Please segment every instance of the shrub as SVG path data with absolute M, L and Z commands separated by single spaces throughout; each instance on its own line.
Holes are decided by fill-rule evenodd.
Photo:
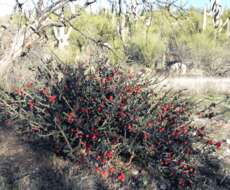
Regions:
M 219 43 L 221 42 L 216 42 L 213 37 L 208 37 L 207 34 L 204 33 L 200 34 L 193 35 L 192 39 L 193 40 L 188 43 L 188 47 L 190 47 L 193 60 L 195 64 L 195 68 L 201 69 L 206 73 L 204 74 L 214 76 L 220 74 L 225 74 L 225 72 L 229 70 L 229 65 L 225 63 L 227 62 L 225 61 L 227 58 L 229 53 L 226 51 L 226 47 L 224 47 L 225 45 Z
M 116 28 L 111 21 L 111 20 L 110 16 L 103 15 L 97 14 L 99 15 L 90 15 L 86 13 L 82 12 L 79 18 L 74 22 L 74 26 L 77 28 L 87 36 L 98 41 L 105 42 L 109 42 L 113 41 L 116 37 Z M 89 44 L 86 38 L 76 31 L 75 31 L 71 34 L 71 38 L 72 46 L 76 47 L 88 45 Z
M 132 58 L 131 61 L 141 62 L 148 66 L 152 66 L 155 62 L 158 59 L 162 56 L 165 51 L 165 43 L 164 39 L 161 39 L 160 34 L 153 34 L 141 31 L 137 31 L 133 36 L 130 41 L 129 44 L 129 50 L 130 50 L 127 55 L 129 59 L 131 56 Z M 136 60 L 132 60 L 134 57 L 139 58 Z M 139 51 L 136 50 L 140 49 L 139 50 Z
M 60 155 L 74 157 L 80 162 L 85 161 L 92 164 L 95 170 L 104 178 L 108 178 L 113 182 L 118 182 L 120 186 L 127 185 L 143 188 L 146 184 L 146 172 L 150 175 L 161 176 L 161 178 L 169 180 L 172 189 L 183 189 L 196 186 L 198 172 L 197 168 L 198 157 L 201 153 L 212 152 L 215 148 L 220 149 L 221 142 L 214 142 L 205 138 L 204 129 L 197 129 L 190 125 L 191 104 L 178 93 L 165 92 L 157 89 L 151 80 L 144 79 L 140 76 L 136 76 L 131 73 L 127 74 L 117 67 L 102 64 L 89 68 L 82 66 L 76 68 L 68 65 L 58 65 L 54 68 L 50 66 L 39 68 L 38 81 L 44 81 L 43 87 L 39 82 L 30 83 L 10 94 L 1 91 L 1 99 L 0 104 L 11 118 L 17 117 L 24 124 L 22 129 L 28 133 L 41 138 L 48 138 L 53 144 L 53 150 Z M 134 166 L 144 171 L 138 175 L 139 181 L 135 176 L 131 176 L 129 168 Z M 203 147 L 198 149 L 196 145 Z
M 145 59 L 144 61 L 144 56 L 141 49 L 137 44 L 132 43 L 128 45 L 130 46 L 125 48 L 125 53 L 127 57 L 127 61 L 130 62 L 139 63 L 141 63 L 139 64 L 144 63 Z

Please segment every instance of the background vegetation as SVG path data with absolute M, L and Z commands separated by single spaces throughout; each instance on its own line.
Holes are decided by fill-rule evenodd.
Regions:
M 116 53 L 110 57 L 115 64 L 120 62 L 120 60 L 134 64 L 138 64 L 153 68 L 154 69 L 164 69 L 165 65 L 165 61 L 164 56 L 168 53 L 176 53 L 185 64 L 189 66 L 191 74 L 202 73 L 202 75 L 215 76 L 227 76 L 229 69 L 229 38 L 225 30 L 218 32 L 212 25 L 211 17 L 208 21 L 208 26 L 206 30 L 202 32 L 203 17 L 203 13 L 201 10 L 192 8 L 182 15 L 178 15 L 178 20 L 170 16 L 170 14 L 163 10 L 154 11 L 150 13 L 145 13 L 136 20 L 129 20 L 126 24 L 125 39 L 121 40 L 120 36 L 117 33 L 117 25 L 119 17 L 115 17 L 109 13 L 105 12 L 101 12 L 97 14 L 91 14 L 87 12 L 83 12 L 76 20 L 74 24 L 80 31 L 98 41 L 110 44 Z M 83 49 L 89 46 L 90 41 L 75 30 L 71 35 L 71 50 L 68 57 L 69 61 L 74 61 L 76 57 L 80 57 L 84 53 Z M 227 17 L 229 11 L 227 9 L 224 17 Z

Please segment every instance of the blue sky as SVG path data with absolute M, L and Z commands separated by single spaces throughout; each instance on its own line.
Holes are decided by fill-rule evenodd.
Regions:
M 186 0 L 190 6 L 199 7 L 204 7 L 206 3 L 207 5 L 209 2 L 209 0 Z M 230 0 L 219 0 L 224 7 L 230 7 Z
M 10 14 L 12 10 L 15 0 L 0 0 L 0 16 L 7 15 L 5 14 Z M 191 6 L 198 7 L 202 8 L 203 7 L 209 3 L 209 0 L 182 0 L 180 1 L 188 2 L 188 5 Z M 100 6 L 104 7 L 108 7 L 108 1 L 106 0 L 96 0 L 98 1 L 96 7 Z M 221 4 L 225 7 L 226 7 L 230 8 L 230 0 L 220 0 Z M 23 2 L 27 1 L 25 2 L 30 3 L 33 1 L 31 0 L 19 0 Z M 81 1 L 85 1 L 83 0 L 78 0 Z

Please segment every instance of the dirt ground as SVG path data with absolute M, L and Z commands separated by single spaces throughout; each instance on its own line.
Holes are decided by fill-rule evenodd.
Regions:
M 44 144 L 34 143 L 36 144 L 25 142 L 20 138 L 12 128 L 8 126 L 4 126 L 0 124 L 0 190 L 76 190 L 92 190 L 101 190 L 105 189 L 101 183 L 96 177 L 91 174 L 86 171 L 88 170 L 82 171 L 73 163 L 57 157 L 44 149 Z

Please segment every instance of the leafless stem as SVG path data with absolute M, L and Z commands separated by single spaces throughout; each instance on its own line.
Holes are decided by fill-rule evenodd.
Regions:
M 70 151 L 70 155 L 73 155 L 73 149 L 67 137 L 61 127 L 57 122 L 55 118 L 55 125 L 59 130 L 63 137 Z

